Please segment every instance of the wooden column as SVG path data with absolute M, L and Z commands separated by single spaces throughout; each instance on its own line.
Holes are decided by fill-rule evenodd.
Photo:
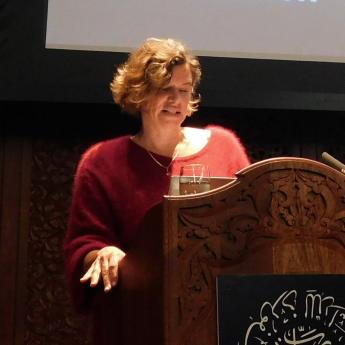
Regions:
M 30 178 L 31 160 L 30 143 L 28 139 L 13 137 L 2 138 L 0 149 L 0 225 L 0 275 L 1 279 L 0 298 L 0 344 L 15 345 L 24 344 L 25 299 L 26 289 L 27 245 L 28 220 L 30 197 Z

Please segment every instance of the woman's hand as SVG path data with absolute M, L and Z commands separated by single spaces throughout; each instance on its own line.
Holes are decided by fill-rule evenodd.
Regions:
M 98 250 L 92 251 L 87 254 L 84 260 L 84 266 L 87 271 L 84 275 L 80 280 L 83 284 L 90 280 L 90 286 L 95 287 L 99 282 L 101 276 L 102 278 L 105 292 L 111 291 L 109 290 L 116 285 L 118 281 L 118 269 L 119 263 L 123 258 L 126 254 L 121 250 L 114 246 L 108 246 Z

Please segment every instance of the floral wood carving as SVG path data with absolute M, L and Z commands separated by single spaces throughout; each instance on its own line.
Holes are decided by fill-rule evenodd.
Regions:
M 239 177 L 238 183 L 223 193 L 219 193 L 220 198 L 210 198 L 201 206 L 179 208 L 178 217 L 178 258 L 180 269 L 176 278 L 179 283 L 178 301 L 179 305 L 180 344 L 194 344 L 192 339 L 198 331 L 198 324 L 202 327 L 204 321 L 215 313 L 215 272 L 243 261 L 254 251 L 266 246 L 270 246 L 278 241 L 318 241 L 331 240 L 341 244 L 345 250 L 345 182 L 341 174 L 330 174 L 322 169 L 315 170 L 297 166 L 292 168 L 260 169 Z
M 84 319 L 75 314 L 65 286 L 64 265 L 63 261 L 62 244 L 66 228 L 67 216 L 71 193 L 72 184 L 75 168 L 83 148 L 77 145 L 64 145 L 50 141 L 38 140 L 33 142 L 33 151 L 30 212 L 30 230 L 28 236 L 28 267 L 26 309 L 25 345 L 37 344 L 66 345 L 70 344 L 79 345 L 85 345 L 90 344 L 87 326 Z

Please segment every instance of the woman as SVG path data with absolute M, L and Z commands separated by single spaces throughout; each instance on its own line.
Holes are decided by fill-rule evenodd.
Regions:
M 221 127 L 211 126 L 203 129 L 182 127 L 183 121 L 196 110 L 199 100 L 196 91 L 201 75 L 199 61 L 180 42 L 170 39 L 148 39 L 148 40 L 130 56 L 127 62 L 118 69 L 111 84 L 114 100 L 128 113 L 140 116 L 142 125 L 140 132 L 133 136 L 124 136 L 99 143 L 89 149 L 83 156 L 80 162 L 75 179 L 68 229 L 64 245 L 68 280 L 74 298 L 79 308 L 86 307 L 92 299 L 90 295 L 91 287 L 102 286 L 105 292 L 109 292 L 117 283 L 119 265 L 136 234 L 139 225 L 148 210 L 161 201 L 168 192 L 171 175 L 177 175 L 181 166 L 188 163 L 204 163 L 208 165 L 212 176 L 232 176 L 250 163 L 244 148 L 234 133 Z

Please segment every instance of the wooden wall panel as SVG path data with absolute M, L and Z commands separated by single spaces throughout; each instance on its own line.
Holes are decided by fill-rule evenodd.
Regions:
M 22 138 L 9 136 L 11 137 L 2 138 L 1 153 L 1 207 L 0 214 L 1 212 L 0 269 L 1 284 L 0 295 L 0 343 L 8 345 L 17 344 L 23 344 L 23 317 L 25 313 L 24 309 L 26 289 L 26 269 L 27 265 L 26 244 L 28 225 L 29 191 L 30 185 L 30 143 L 26 140 Z
M 28 238 L 28 266 L 27 285 L 28 289 L 25 337 L 27 345 L 42 344 L 67 344 L 84 345 L 89 344 L 89 324 L 87 319 L 74 313 L 65 284 L 64 265 L 62 250 L 62 245 L 66 228 L 68 209 L 70 202 L 71 189 L 75 168 L 80 155 L 81 147 L 77 145 L 73 146 L 60 141 L 36 139 L 33 143 L 30 213 L 30 230 Z

